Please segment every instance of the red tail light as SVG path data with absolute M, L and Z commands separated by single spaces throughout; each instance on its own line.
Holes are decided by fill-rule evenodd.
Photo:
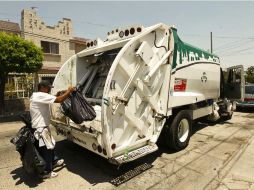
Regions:
M 111 145 L 112 150 L 114 150 L 116 148 L 116 144 L 115 143 Z
M 245 102 L 254 101 L 254 98 L 244 98 L 244 100 Z

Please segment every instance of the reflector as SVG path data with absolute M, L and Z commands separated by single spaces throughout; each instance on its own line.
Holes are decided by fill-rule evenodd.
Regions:
M 122 31 L 119 32 L 119 36 L 121 39 L 124 35 L 124 32 Z
M 133 28 L 130 29 L 130 33 L 132 36 L 135 32 L 135 29 Z
M 127 30 L 129 29 L 125 30 L 125 36 L 128 36 L 129 34 L 129 30 Z
M 111 145 L 111 149 L 114 150 L 116 148 L 116 144 L 115 143 Z

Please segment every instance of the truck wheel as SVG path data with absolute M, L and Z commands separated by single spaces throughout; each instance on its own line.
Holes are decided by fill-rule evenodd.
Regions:
M 229 112 L 227 116 L 223 116 L 222 119 L 225 121 L 232 119 L 233 113 L 232 111 L 230 114 Z
M 192 120 L 190 115 L 188 111 L 187 110 L 183 110 L 179 112 L 178 112 L 174 118 L 172 118 L 172 121 L 168 123 L 167 129 L 166 132 L 166 142 L 169 147 L 178 151 L 179 150 L 181 150 L 187 147 L 189 142 L 190 137 L 192 128 Z

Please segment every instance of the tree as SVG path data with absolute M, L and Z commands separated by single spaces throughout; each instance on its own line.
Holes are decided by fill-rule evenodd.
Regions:
M 21 73 L 30 73 L 38 71 L 42 66 L 43 55 L 42 52 L 41 48 L 39 48 L 32 42 L 25 40 L 18 36 L 13 35 L 9 35 L 3 32 L 0 32 L 0 114 L 3 114 L 4 110 L 4 94 L 6 79 L 8 75 L 8 73 L 12 72 Z
M 254 66 L 250 66 L 247 70 L 246 72 L 245 81 L 249 83 L 254 83 Z

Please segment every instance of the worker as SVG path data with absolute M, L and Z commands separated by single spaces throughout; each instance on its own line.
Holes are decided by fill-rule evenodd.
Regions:
M 64 160 L 58 158 L 55 154 L 55 140 L 51 134 L 49 126 L 50 124 L 50 104 L 56 103 L 60 103 L 70 96 L 70 94 L 76 89 L 70 86 L 62 95 L 56 96 L 49 94 L 52 87 L 48 81 L 42 80 L 38 85 L 38 92 L 33 93 L 30 99 L 30 111 L 32 127 L 34 129 L 35 145 L 46 163 L 46 168 L 44 172 L 41 177 L 44 178 L 50 178 L 57 177 L 57 173 L 53 171 L 53 168 L 64 165 Z

